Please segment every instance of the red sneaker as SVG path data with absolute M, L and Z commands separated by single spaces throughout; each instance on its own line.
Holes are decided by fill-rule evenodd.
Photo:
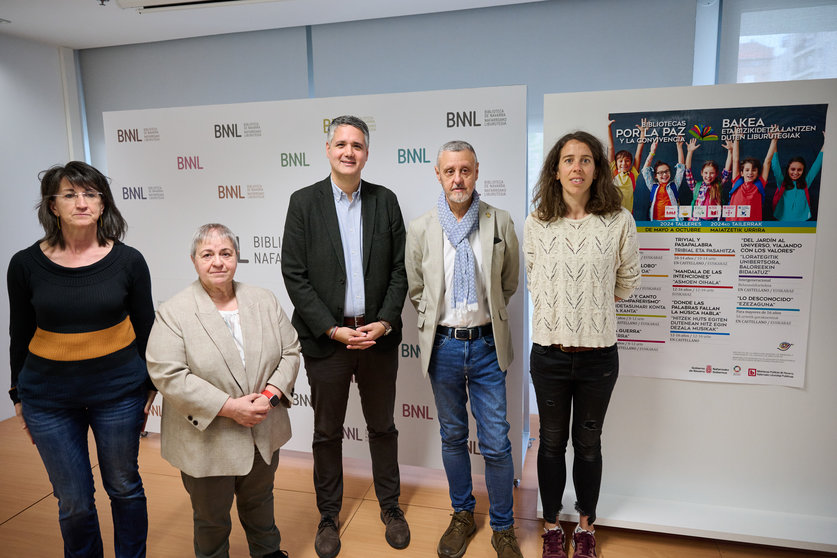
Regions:
M 593 533 L 586 531 L 578 531 L 573 533 L 572 545 L 574 549 L 573 558 L 598 558 L 595 550 L 596 542 Z
M 543 542 L 543 549 L 542 558 L 567 558 L 567 555 L 565 551 L 565 539 L 563 531 L 560 529 L 551 529 L 542 534 Z

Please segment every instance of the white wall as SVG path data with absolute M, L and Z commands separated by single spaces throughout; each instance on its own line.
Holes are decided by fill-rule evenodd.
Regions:
M 85 96 L 93 165 L 105 168 L 101 113 L 105 111 L 304 98 L 309 96 L 308 54 L 312 62 L 310 85 L 315 97 L 418 91 L 521 84 L 528 86 L 528 125 L 541 129 L 544 93 L 691 85 L 694 47 L 695 0 L 642 0 L 628 4 L 622 0 L 554 0 L 511 6 L 315 26 L 311 27 L 311 52 L 307 51 L 304 27 L 79 51 Z
M 10 378 L 8 351 L 8 327 L 9 320 L 6 281 L 7 263 L 14 253 L 37 240 L 43 233 L 33 207 L 40 200 L 38 173 L 55 164 L 64 164 L 70 155 L 61 66 L 62 54 L 58 47 L 49 46 L 0 34 L 0 128 L 0 187 L 4 200 L 0 207 L 0 220 L 3 224 L 0 236 L 0 261 L 4 262 L 0 279 L 2 290 L 0 309 L 0 346 L 0 381 L 4 392 L 8 389 Z M 0 420 L 15 414 L 8 396 L 2 395 L 0 399 Z
M 542 127 L 543 97 L 546 93 L 687 85 L 692 83 L 693 50 L 696 5 L 694 0 L 642 0 L 631 2 L 620 0 L 554 0 L 512 6 L 317 26 L 312 28 L 314 63 L 314 88 L 316 96 L 330 96 L 523 84 L 528 86 L 528 122 Z M 353 62 L 352 79 L 345 79 L 345 59 L 334 54 L 352 44 L 359 44 L 363 51 Z
M 84 90 L 92 164 L 105 173 L 107 169 L 102 113 L 106 111 L 305 98 L 308 94 L 308 79 L 305 28 L 291 28 L 114 47 L 91 49 L 79 51 L 82 81 Z

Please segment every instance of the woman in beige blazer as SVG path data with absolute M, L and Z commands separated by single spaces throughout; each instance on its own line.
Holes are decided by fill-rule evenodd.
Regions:
M 181 471 L 182 481 L 191 498 L 194 515 L 194 545 L 196 557 L 227 557 L 229 548 L 230 510 L 234 496 L 252 557 L 287 557 L 280 547 L 280 534 L 274 521 L 273 484 L 279 449 L 292 435 L 288 414 L 299 365 L 299 343 L 295 331 L 272 291 L 233 281 L 239 254 L 238 239 L 227 227 L 217 224 L 202 225 L 193 239 L 191 257 L 199 279 L 159 307 L 148 343 L 147 360 L 150 376 L 164 398 L 162 418 L 162 456 Z

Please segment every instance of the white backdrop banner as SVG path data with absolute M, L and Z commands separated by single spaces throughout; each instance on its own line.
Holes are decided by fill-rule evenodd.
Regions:
M 691 170 L 698 185 L 682 181 L 671 189 L 679 203 L 652 215 L 654 185 L 648 185 L 640 174 L 636 179 L 632 209 L 638 226 L 643 280 L 632 298 L 617 305 L 621 369 L 625 374 L 677 379 L 802 387 L 804 383 L 818 215 L 829 215 L 819 207 L 820 185 L 834 178 L 820 171 L 833 152 L 825 152 L 825 129 L 829 95 L 800 102 L 802 91 L 810 91 L 811 83 L 777 87 L 745 85 L 545 95 L 544 147 L 547 151 L 562 134 L 575 129 L 585 129 L 605 140 L 611 132 L 616 152 L 623 149 L 633 155 L 638 143 L 645 143 L 640 170 L 653 150 L 653 161 L 668 162 L 674 178 L 678 138 L 683 138 L 682 153 L 692 152 Z M 701 174 L 707 161 L 716 161 L 718 177 L 726 164 L 729 145 L 738 137 L 742 169 L 767 167 L 767 181 L 749 186 L 753 193 L 748 199 L 739 196 L 748 186 L 737 186 L 730 180 L 721 185 L 721 204 L 693 203 L 700 191 Z M 790 162 L 802 161 L 805 188 L 783 185 Z M 740 173 L 731 168 L 733 180 Z
M 370 127 L 370 155 L 362 177 L 392 189 L 398 196 L 406 224 L 432 207 L 441 188 L 433 171 L 438 146 L 455 138 L 474 144 L 481 165 L 477 189 L 486 202 L 511 212 L 520 239 L 526 211 L 526 87 L 516 86 L 490 88 L 110 112 L 104 114 L 108 168 L 114 194 L 130 227 L 127 242 L 142 252 L 150 267 L 156 305 L 167 299 L 197 278 L 189 257 L 190 238 L 200 225 L 217 221 L 230 227 L 239 237 L 242 253 L 235 279 L 274 290 L 288 315 L 293 311 L 282 280 L 280 254 L 288 198 L 292 192 L 329 176 L 330 168 L 325 155 L 325 130 L 331 118 L 345 113 L 362 117 Z M 432 392 L 419 367 L 415 310 L 407 301 L 403 314 L 404 338 L 401 346 L 395 423 L 400 432 L 400 463 L 441 468 L 440 441 Z M 524 284 L 521 270 L 520 286 L 509 307 L 516 358 L 508 372 L 509 418 L 518 477 L 528 437 L 528 381 L 522 367 L 524 348 Z M 303 368 L 297 381 L 291 416 L 294 435 L 285 448 L 310 451 L 314 423 L 308 383 Z M 352 389 L 344 431 L 344 456 L 368 457 L 365 426 L 356 389 Z M 472 421 L 470 447 L 475 472 L 483 469 Z M 149 420 L 149 431 L 159 431 L 159 418 Z M 153 412 L 160 415 L 159 397 Z

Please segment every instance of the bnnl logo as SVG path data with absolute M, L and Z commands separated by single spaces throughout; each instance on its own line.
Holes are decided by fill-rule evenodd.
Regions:
M 117 139 L 118 143 L 129 142 L 142 142 L 142 139 L 140 138 L 138 128 L 132 129 L 117 129 Z
M 363 433 L 359 427 L 347 426 L 343 428 L 343 440 L 364 441 Z
M 311 396 L 307 394 L 301 393 L 293 393 L 293 403 L 295 406 L 299 406 L 312 407 Z
M 241 185 L 218 185 L 218 195 L 219 199 L 245 199 L 245 197 L 242 193 L 241 189 Z
M 448 128 L 457 127 L 478 127 L 482 125 L 477 119 L 477 113 L 476 109 L 471 111 L 455 112 L 446 112 L 446 125 Z
M 401 343 L 401 358 L 420 358 L 420 349 L 419 345 L 413 344 Z
M 282 152 L 280 155 L 280 161 L 281 167 L 307 167 L 311 166 L 307 162 L 305 152 Z
M 124 200 L 146 200 L 147 198 L 143 190 L 143 187 L 122 187 L 122 195 Z
M 199 156 L 177 156 L 177 170 L 201 170 L 205 169 L 201 165 L 199 158 Z
M 397 151 L 397 164 L 423 163 L 428 163 L 432 162 L 427 157 L 426 148 L 399 148 Z
M 216 139 L 225 138 L 240 138 L 242 137 L 238 129 L 238 123 L 232 124 L 214 124 L 214 136 Z
M 434 418 L 431 414 L 429 405 L 415 405 L 404 403 L 406 404 L 402 404 L 402 416 L 408 418 L 414 418 L 428 420 L 433 420 Z

